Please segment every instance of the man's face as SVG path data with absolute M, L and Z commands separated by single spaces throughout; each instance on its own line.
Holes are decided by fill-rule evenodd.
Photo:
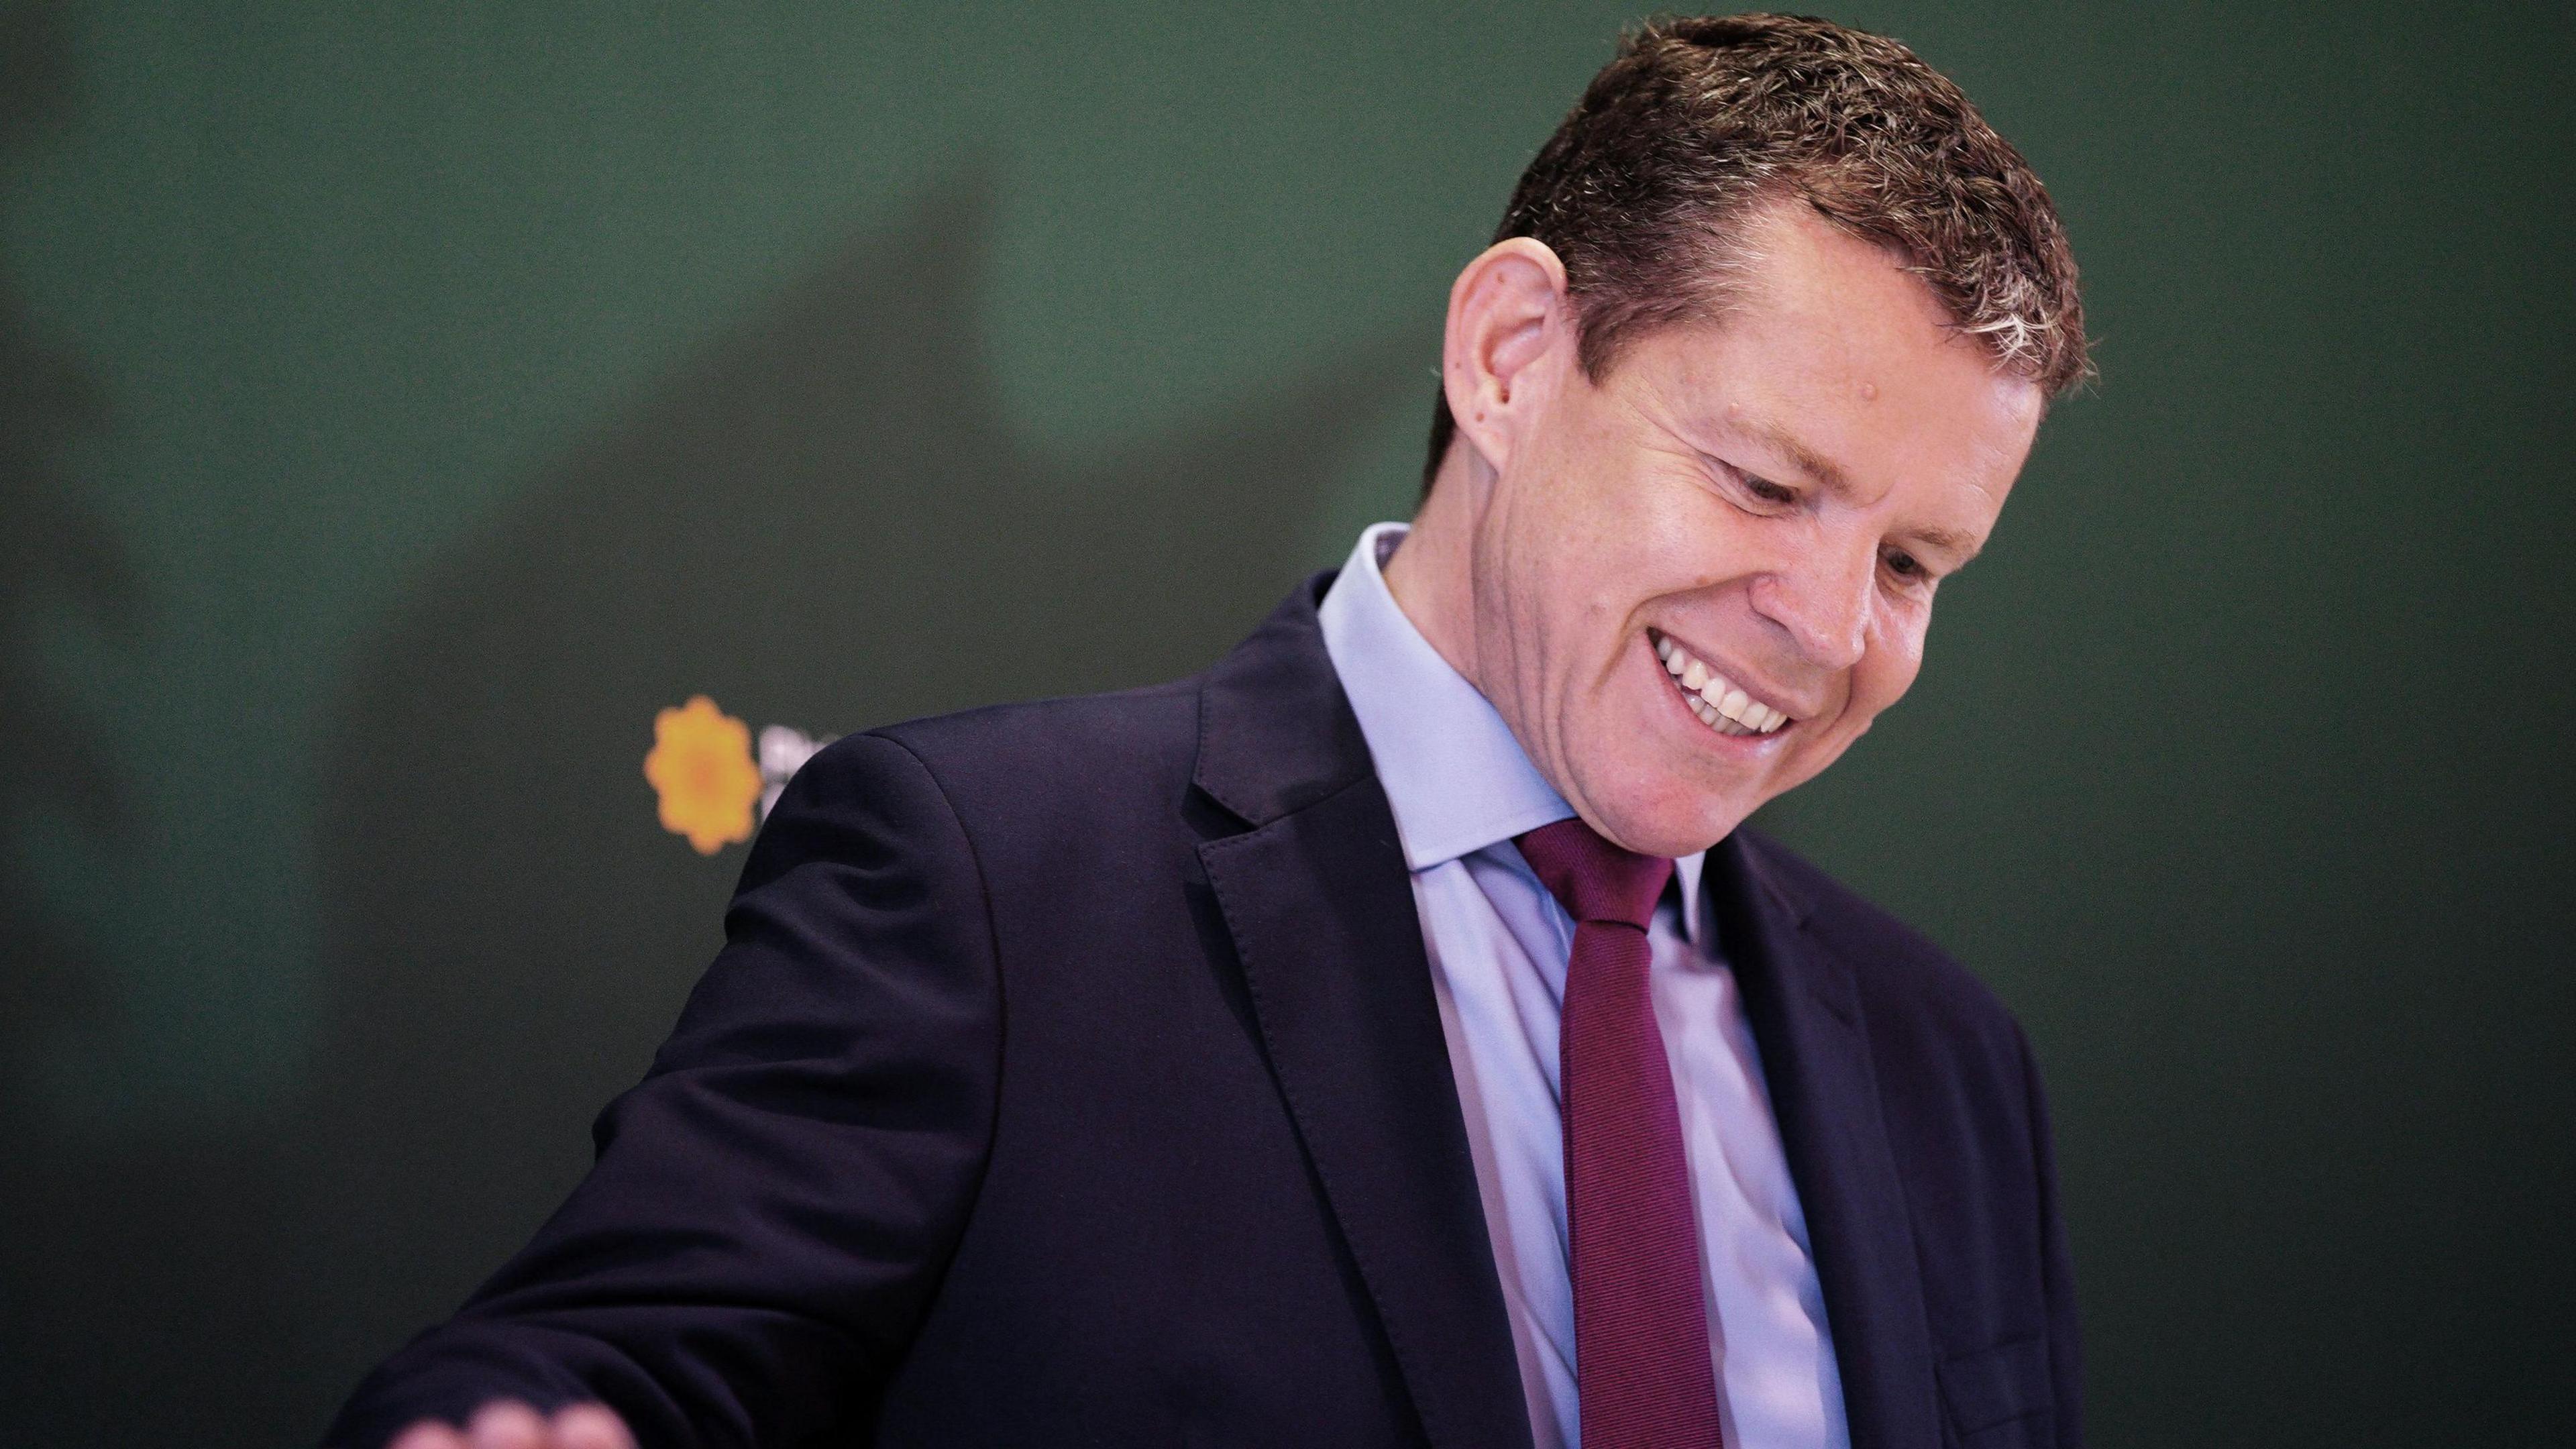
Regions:
M 1720 323 L 1670 326 L 1633 338 L 1597 386 L 1572 363 L 1569 328 L 1535 369 L 1528 409 L 1515 419 L 1472 534 L 1474 674 L 1539 768 L 1595 827 L 1632 849 L 1672 856 L 1708 847 L 1766 801 L 1822 772 L 1910 687 L 1919 666 L 1936 585 L 1983 547 L 2031 444 L 2043 403 L 2033 384 L 1998 372 L 1980 347 L 1951 331 L 1930 291 L 1883 253 L 1796 207 L 1774 208 L 1750 230 L 1754 262 L 1743 302 Z

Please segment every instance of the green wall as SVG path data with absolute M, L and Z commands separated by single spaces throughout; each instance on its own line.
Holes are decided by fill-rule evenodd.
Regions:
M 834 732 L 977 701 L 1146 681 L 1202 664 L 1365 522 L 1409 508 L 1446 284 L 1631 10 L 1579 5 L 716 7 L 0 4 L 0 831 L 0 1444 L 297 1443 L 369 1361 L 469 1289 L 581 1170 L 588 1114 L 637 1071 L 711 947 L 740 847 L 704 859 L 658 828 L 639 767 L 656 710 L 703 691 L 746 720 Z M 1768 823 L 1966 958 L 2023 1016 L 2049 1069 L 2090 1344 L 2094 1439 L 2105 1446 L 2525 1444 L 2568 1440 L 2576 1164 L 2567 730 L 2571 669 L 2568 208 L 2571 23 L 2558 8 L 1866 6 L 1835 17 L 1903 37 L 1960 80 L 2050 180 L 2083 262 L 2103 383 L 2053 417 L 1989 556 L 1952 590 L 1916 695 Z

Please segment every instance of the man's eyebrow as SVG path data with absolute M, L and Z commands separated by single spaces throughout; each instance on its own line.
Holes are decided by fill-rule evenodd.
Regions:
M 1911 535 L 1934 548 L 1952 554 L 1955 566 L 1963 566 L 1974 559 L 1981 550 L 1977 542 L 1970 536 L 1955 530 L 1936 526 L 1910 530 Z
M 1848 475 L 1836 464 L 1820 454 L 1778 424 L 1762 419 L 1737 419 L 1731 426 L 1783 457 L 1829 493 L 1845 498 L 1852 490 Z M 1976 557 L 1982 548 L 1972 536 L 1954 529 L 1932 526 L 1910 530 L 1911 535 L 1932 548 L 1951 554 L 1960 566 Z
M 1760 419 L 1732 420 L 1732 427 L 1783 457 L 1829 492 L 1840 496 L 1852 491 L 1847 476 L 1839 466 L 1819 454 L 1778 424 Z

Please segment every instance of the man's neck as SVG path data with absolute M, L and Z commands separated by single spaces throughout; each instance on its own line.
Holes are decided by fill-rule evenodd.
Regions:
M 1451 452 L 1404 540 L 1382 570 L 1387 588 L 1404 615 L 1451 667 L 1482 692 L 1483 686 L 1476 664 L 1472 560 L 1473 480 L 1467 477 L 1466 448 L 1456 447 Z

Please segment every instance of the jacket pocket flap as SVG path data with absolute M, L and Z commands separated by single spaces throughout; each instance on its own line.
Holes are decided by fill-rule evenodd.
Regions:
M 1963 1436 L 2052 1407 L 2046 1337 L 2035 1335 L 1948 1360 L 1937 1367 L 1938 1380 L 1956 1431 Z

